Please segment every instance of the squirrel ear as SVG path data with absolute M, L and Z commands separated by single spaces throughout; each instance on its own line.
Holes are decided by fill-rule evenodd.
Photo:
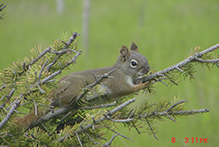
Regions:
M 138 52 L 138 48 L 136 44 L 133 42 L 132 41 L 130 48 L 133 52 L 134 51 Z
M 121 61 L 123 62 L 127 61 L 126 60 L 130 55 L 129 51 L 127 47 L 123 45 L 120 51 L 121 57 L 122 55 Z

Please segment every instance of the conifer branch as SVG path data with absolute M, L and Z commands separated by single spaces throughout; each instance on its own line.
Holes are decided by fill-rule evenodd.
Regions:
M 28 127 L 32 128 L 38 126 L 42 123 L 50 120 L 51 119 L 67 113 L 68 111 L 69 113 L 69 109 L 65 108 L 60 108 L 49 112 L 45 115 L 36 120 L 35 122 L 31 124 L 32 125 Z
M 11 108 L 8 113 L 1 122 L 0 125 L 0 130 L 4 125 L 10 118 L 15 111 L 19 105 L 20 104 L 20 100 L 18 99 L 16 99 L 13 103 L 11 107 Z
M 150 81 L 160 77 L 165 77 L 165 74 L 171 72 L 169 71 L 178 70 L 183 73 L 185 72 L 180 68 L 183 67 L 190 63 L 195 62 L 209 63 L 213 63 L 217 64 L 219 61 L 219 59 L 209 60 L 204 60 L 200 58 L 204 56 L 204 55 L 209 53 L 210 52 L 217 50 L 219 47 L 219 43 L 209 48 L 204 50 L 205 51 L 198 52 L 191 56 L 176 64 L 165 69 L 154 73 L 147 76 L 143 77 L 143 83 L 147 81 Z
M 189 110 L 172 110 L 172 111 L 170 110 L 177 106 L 187 101 L 188 100 L 183 100 L 181 101 L 180 101 L 170 106 L 168 109 L 160 111 L 159 109 L 152 112 L 141 114 L 140 113 L 140 117 L 147 118 L 149 118 L 152 117 L 150 118 L 157 117 L 170 115 L 168 116 L 175 116 L 180 115 L 178 116 L 187 115 L 194 115 L 200 113 L 204 113 L 209 112 L 209 109 L 205 109 Z M 164 106 L 165 105 L 161 106 L 164 107 Z
M 36 62 L 41 58 L 44 56 L 45 56 L 45 54 L 49 52 L 49 51 L 53 48 L 49 47 L 47 48 L 42 52 L 38 55 L 38 57 L 34 59 L 27 65 L 26 66 L 27 69 L 30 65 L 32 65 Z
M 6 95 L 2 96 L 2 98 L 0 100 L 2 101 L 5 96 L 7 98 L 7 100 L 11 100 L 10 99 L 14 93 L 15 91 L 15 89 L 12 89 L 10 93 L 8 94 L 10 95 Z M 5 106 L 5 102 L 1 104 L 0 107 L 0 112 L 1 110 L 4 106 Z
M 110 116 L 117 112 L 118 111 L 119 111 L 127 106 L 132 103 L 136 101 L 136 99 L 134 98 L 132 99 L 131 99 L 118 106 L 112 110 L 110 110 L 106 113 L 104 115 L 104 116 L 103 116 L 99 119 L 95 120 L 95 124 L 97 124 L 101 122 L 106 119 L 108 118 L 106 116 Z M 80 128 L 74 132 L 75 133 L 73 134 L 82 132 L 92 127 L 94 125 L 90 123 L 91 124 L 89 124 L 85 126 L 82 127 L 84 128 Z
M 68 41 L 68 42 L 61 41 L 66 45 L 62 48 L 62 50 L 58 52 L 54 52 L 58 55 L 57 58 L 52 61 L 52 62 L 45 68 L 49 71 L 54 64 L 55 66 L 55 64 L 60 58 L 60 57 L 68 51 L 70 50 L 68 49 L 69 47 L 73 42 L 80 34 L 80 33 L 75 32 L 73 33 L 72 34 L 72 35 Z M 75 62 L 76 58 L 80 55 L 79 51 L 78 54 L 77 54 L 75 59 L 71 61 L 72 62 L 70 63 Z

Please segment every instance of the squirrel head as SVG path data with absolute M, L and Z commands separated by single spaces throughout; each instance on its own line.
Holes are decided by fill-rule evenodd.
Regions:
M 140 78 L 141 77 L 146 74 L 147 74 L 150 69 L 147 58 L 138 52 L 138 48 L 136 44 L 133 41 L 130 47 L 130 51 L 124 44 L 120 50 L 120 56 L 119 56 L 117 61 L 117 65 L 119 65 L 119 68 L 124 71 L 126 75 L 128 75 L 134 79 Z

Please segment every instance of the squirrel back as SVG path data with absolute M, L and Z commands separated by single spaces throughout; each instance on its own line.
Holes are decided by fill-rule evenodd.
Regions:
M 134 85 L 134 81 L 146 74 L 150 70 L 149 65 L 146 57 L 140 54 L 138 51 L 137 45 L 133 42 L 131 45 L 130 50 L 125 46 L 121 46 L 120 55 L 117 60 L 113 66 L 101 68 L 93 69 L 84 71 L 74 72 L 62 78 L 59 83 L 60 87 L 54 91 L 51 96 L 53 101 L 52 105 L 56 107 L 75 107 L 73 102 L 78 95 L 79 94 L 78 90 L 83 88 L 90 84 L 94 83 L 96 79 L 94 76 L 102 75 L 114 69 L 115 71 L 109 75 L 114 78 L 110 79 L 108 78 L 101 81 L 101 82 L 104 87 L 102 88 L 106 89 L 106 94 L 107 98 L 119 97 L 133 93 L 142 89 L 142 87 L 137 87 Z

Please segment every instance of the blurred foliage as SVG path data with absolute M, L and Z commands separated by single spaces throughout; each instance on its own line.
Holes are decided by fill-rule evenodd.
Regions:
M 176 1 L 172 0 L 166 1 L 141 0 L 133 1 L 129 0 L 125 1 L 120 1 L 113 0 L 109 1 L 91 1 L 89 36 L 89 51 L 85 51 L 85 55 L 78 59 L 78 64 L 62 75 L 75 71 L 107 66 L 111 65 L 114 63 L 119 52 L 118 48 L 123 44 L 128 44 L 132 41 L 135 41 L 139 47 L 139 51 L 148 58 L 152 70 L 160 70 L 181 60 L 189 51 L 193 47 L 198 45 L 205 48 L 211 45 L 218 43 L 219 33 L 217 32 L 219 20 L 218 17 L 219 6 L 217 0 L 203 1 Z M 1 0 L 3 4 L 8 6 L 4 9 L 4 19 L 0 21 L 0 49 L 0 69 L 6 68 L 16 59 L 23 59 L 24 56 L 30 56 L 29 49 L 36 44 L 41 44 L 44 46 L 51 44 L 53 39 L 59 37 L 60 32 L 67 30 L 82 32 L 82 1 L 65 1 L 65 11 L 61 14 L 57 14 L 55 1 L 32 1 Z M 218 145 L 218 132 L 219 128 L 218 124 L 219 120 L 218 115 L 219 107 L 216 105 L 219 101 L 218 80 L 219 70 L 213 67 L 210 72 L 198 66 L 196 70 L 198 71 L 195 75 L 196 80 L 190 81 L 181 81 L 178 86 L 174 86 L 170 89 L 165 88 L 162 84 L 156 84 L 157 95 L 148 95 L 146 99 L 140 95 L 137 99 L 137 103 L 153 98 L 155 100 L 161 97 L 172 97 L 180 94 L 182 99 L 189 99 L 188 108 L 198 108 L 203 107 L 210 108 L 210 112 L 206 115 L 199 115 L 185 119 L 181 119 L 179 123 L 159 123 L 159 136 L 160 142 L 143 134 L 138 135 L 134 129 L 128 132 L 119 126 L 120 132 L 124 134 L 128 133 L 134 142 L 127 141 L 117 136 L 116 141 L 123 146 L 142 146 L 146 144 L 149 146 L 185 146 L 184 137 L 201 137 L 210 139 L 207 144 L 191 144 L 194 146 L 213 146 Z M 176 144 L 171 143 L 171 137 L 176 137 Z M 77 44 L 82 46 L 83 39 Z
M 16 89 L 15 94 L 14 92 L 15 97 L 13 97 L 9 100 L 13 102 L 16 99 L 22 95 L 25 97 L 21 102 L 21 105 L 25 105 L 25 107 L 29 107 L 32 108 L 34 107 L 34 103 L 32 103 L 33 99 L 36 103 L 41 103 L 46 105 L 38 105 L 39 110 L 43 106 L 44 108 L 49 106 L 49 102 L 46 98 L 42 99 L 42 97 L 46 96 L 54 87 L 57 81 L 55 82 L 49 82 L 46 84 L 42 84 L 41 87 L 42 90 L 40 92 L 39 85 L 40 80 L 45 78 L 57 71 L 57 69 L 60 69 L 66 65 L 71 59 L 74 52 L 72 53 L 70 52 L 67 54 L 62 55 L 60 58 L 57 54 L 53 53 L 53 51 L 58 51 L 62 50 L 65 45 L 61 40 L 66 40 L 66 38 L 60 38 L 62 39 L 55 40 L 51 50 L 48 51 L 44 56 L 39 59 L 33 64 L 31 64 L 33 60 L 37 59 L 39 55 L 43 51 L 41 47 L 37 45 L 35 49 L 31 49 L 31 57 L 29 58 L 25 57 L 23 61 L 21 60 L 14 61 L 9 67 L 4 69 L 0 71 L 0 77 L 2 85 L 1 92 L 5 95 L 7 93 L 9 94 L 12 89 Z M 48 70 L 43 70 L 47 64 L 52 62 L 58 59 L 59 62 L 57 62 Z M 70 48 L 76 49 L 74 45 L 71 45 Z M 64 37 L 66 37 L 71 38 L 65 33 Z M 10 106 L 10 103 L 7 104 Z

